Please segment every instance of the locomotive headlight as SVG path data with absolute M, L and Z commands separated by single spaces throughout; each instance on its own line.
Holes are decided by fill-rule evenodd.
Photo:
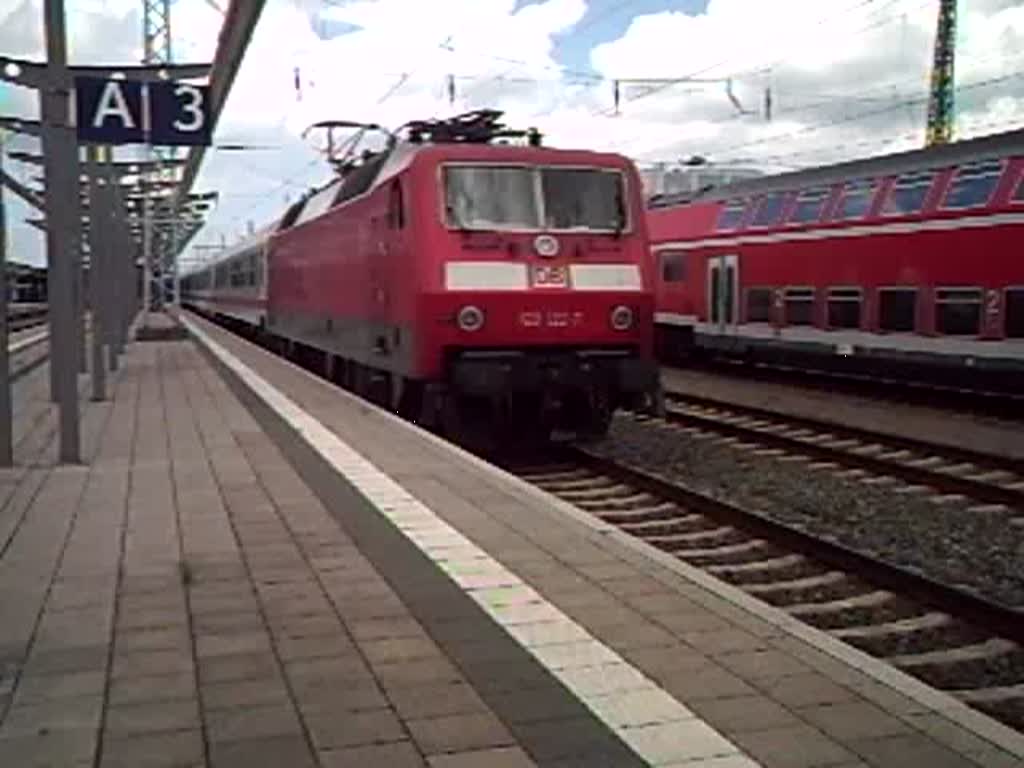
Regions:
M 612 328 L 618 331 L 625 331 L 631 328 L 634 323 L 634 313 L 629 307 L 622 305 L 618 305 L 612 309 L 610 316 L 610 321 Z
M 560 249 L 560 245 L 557 239 L 551 235 L 541 234 L 534 239 L 534 249 L 538 256 L 545 258 L 552 258 L 558 255 Z
M 457 315 L 457 325 L 462 331 L 472 332 L 476 331 L 483 327 L 485 319 L 484 311 L 477 307 L 472 305 L 468 305 L 461 308 Z

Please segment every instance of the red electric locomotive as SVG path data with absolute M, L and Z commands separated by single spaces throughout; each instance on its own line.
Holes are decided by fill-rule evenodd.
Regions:
M 659 352 L 671 356 L 702 350 L 754 358 L 819 364 L 826 355 L 838 368 L 866 370 L 874 366 L 963 379 L 963 373 L 1020 388 L 1024 369 L 1024 263 L 1019 250 L 1024 228 L 1024 132 L 1020 130 L 953 144 L 745 181 L 681 198 L 651 199 L 648 209 L 648 224 L 658 276 L 656 321 Z
M 341 162 L 338 176 L 290 208 L 264 236 L 248 240 L 183 281 L 183 301 L 260 326 L 270 336 L 323 356 L 335 379 L 405 414 L 429 422 L 464 419 L 467 409 L 483 405 L 515 424 L 603 433 L 615 407 L 657 405 L 660 384 L 653 356 L 653 276 L 645 265 L 648 251 L 640 182 L 631 161 L 618 155 L 543 147 L 536 132 L 511 131 L 498 122 L 500 112 L 482 111 L 447 120 L 413 122 L 389 137 L 384 151 L 362 153 L 361 162 Z

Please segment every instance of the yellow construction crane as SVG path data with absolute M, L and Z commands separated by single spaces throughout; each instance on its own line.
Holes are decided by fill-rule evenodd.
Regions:
M 955 100 L 955 86 L 954 71 L 957 0 L 940 0 L 939 11 L 931 77 L 926 135 L 926 147 L 948 143 L 953 139 Z

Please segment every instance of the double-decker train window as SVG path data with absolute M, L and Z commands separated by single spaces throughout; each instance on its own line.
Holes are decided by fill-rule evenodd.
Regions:
M 907 215 L 921 212 L 936 175 L 934 171 L 924 172 L 914 172 L 901 175 L 896 181 L 890 192 L 883 208 L 883 214 L 892 216 Z
M 826 188 L 803 190 L 799 193 L 793 210 L 789 218 L 789 223 L 810 223 L 818 221 L 822 215 L 822 211 L 830 190 Z
M 834 328 L 855 329 L 860 327 L 862 300 L 862 292 L 860 288 L 832 288 L 828 290 L 827 307 L 827 323 L 829 327 Z
M 1024 338 L 1024 287 L 1006 288 L 1004 300 L 1005 304 L 1004 313 L 1005 323 L 1005 335 L 1009 338 Z
M 872 179 L 863 179 L 854 181 L 846 182 L 843 188 L 840 201 L 833 217 L 834 220 L 849 220 L 866 216 L 870 209 L 877 189 L 877 181 Z
M 806 287 L 795 287 L 785 289 L 784 300 L 785 323 L 789 325 L 814 325 L 815 289 Z
M 734 200 L 726 202 L 719 215 L 716 225 L 716 229 L 720 231 L 734 230 L 738 228 L 742 222 L 747 208 L 747 201 L 743 200 Z
M 982 305 L 982 292 L 980 288 L 937 288 L 935 294 L 935 325 L 938 332 L 947 335 L 976 335 L 980 332 Z
M 781 217 L 789 192 L 777 192 L 769 194 L 762 198 L 759 203 L 753 219 L 751 225 L 757 227 L 769 227 L 778 223 Z
M 986 205 L 992 197 L 1003 171 L 1003 160 L 991 160 L 964 165 L 957 172 L 946 194 L 943 207 L 949 209 L 960 209 Z
M 753 287 L 747 289 L 746 302 L 746 322 L 770 322 L 771 318 L 772 289 L 765 287 Z
M 879 328 L 884 331 L 901 332 L 909 332 L 914 330 L 916 326 L 916 308 L 917 290 L 913 288 L 882 288 L 878 290 L 879 308 Z
M 681 251 L 662 251 L 660 256 L 662 275 L 662 281 L 666 283 L 676 283 L 685 281 L 685 253 Z

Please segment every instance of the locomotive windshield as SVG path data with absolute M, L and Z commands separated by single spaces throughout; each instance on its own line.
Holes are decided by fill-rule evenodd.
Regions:
M 622 174 L 617 170 L 483 165 L 478 166 L 449 166 L 444 169 L 446 208 L 448 225 L 462 229 L 539 229 L 619 232 L 626 227 Z

